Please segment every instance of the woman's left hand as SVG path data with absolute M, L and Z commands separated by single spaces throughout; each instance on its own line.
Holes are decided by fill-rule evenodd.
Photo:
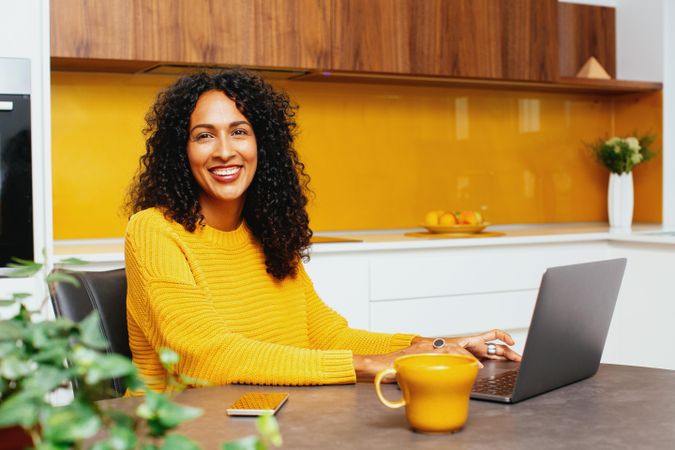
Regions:
M 456 344 L 472 353 L 476 358 L 481 359 L 509 360 L 519 362 L 522 356 L 508 347 L 516 343 L 509 334 L 499 329 L 495 329 L 484 333 L 472 336 L 444 337 L 445 341 Z M 496 344 L 496 354 L 488 354 L 488 342 L 498 340 L 506 344 Z M 435 338 L 420 338 L 417 339 L 433 342 Z

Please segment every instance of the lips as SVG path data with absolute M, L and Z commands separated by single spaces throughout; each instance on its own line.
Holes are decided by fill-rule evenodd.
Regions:
M 215 167 L 208 169 L 213 178 L 220 182 L 230 182 L 236 180 L 240 174 L 243 166 L 238 165 L 234 166 L 221 166 Z

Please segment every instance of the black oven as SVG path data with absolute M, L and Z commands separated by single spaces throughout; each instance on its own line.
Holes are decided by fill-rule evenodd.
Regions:
M 32 183 L 30 94 L 10 91 L 26 91 L 22 89 L 15 89 L 17 82 L 7 82 L 7 77 L 13 75 L 6 73 L 6 65 L 4 73 L 0 75 L 0 267 L 5 267 L 12 257 L 34 260 L 33 239 L 33 206 Z M 17 76 L 25 77 L 25 73 L 18 71 Z M 30 80 L 19 80 L 24 83 L 29 85 Z

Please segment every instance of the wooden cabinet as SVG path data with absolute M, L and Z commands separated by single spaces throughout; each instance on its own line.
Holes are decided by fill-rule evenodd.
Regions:
M 332 62 L 332 70 L 401 73 L 438 76 L 523 80 L 550 81 L 557 79 L 557 2 L 552 0 L 370 0 L 335 0 Z
M 499 79 L 551 81 L 557 77 L 557 45 L 555 0 L 205 0 L 197 2 L 186 0 L 111 0 L 103 2 L 91 2 L 84 0 L 52 0 L 51 5 L 52 37 L 52 54 L 56 62 L 67 63 L 67 59 L 93 59 L 107 61 L 167 62 L 195 64 L 234 64 L 247 66 L 354 71 Z
M 323 0 L 110 0 L 95 2 L 84 0 L 51 0 L 51 37 L 52 57 L 67 62 L 66 58 L 108 60 L 112 66 L 115 61 L 165 62 L 199 64 L 232 64 L 254 66 L 288 68 L 317 68 L 329 65 L 330 25 L 329 9 Z
M 559 3 L 558 8 L 559 58 L 561 77 L 574 77 L 585 63 L 592 56 L 596 58 L 612 78 L 616 78 L 615 12 L 615 8 L 565 3 Z
M 299 69 L 308 73 L 300 79 L 316 81 L 356 81 L 401 83 L 495 87 L 495 82 L 506 88 L 618 94 L 662 89 L 660 83 L 620 82 L 616 80 L 577 80 L 572 78 L 589 56 L 594 55 L 613 77 L 615 72 L 614 8 L 559 3 L 555 0 L 151 0 L 51 0 L 51 49 L 53 70 L 70 70 L 135 72 L 149 69 L 158 63 L 204 65 L 237 65 L 267 69 Z M 334 72 L 332 77 L 322 77 L 324 71 Z

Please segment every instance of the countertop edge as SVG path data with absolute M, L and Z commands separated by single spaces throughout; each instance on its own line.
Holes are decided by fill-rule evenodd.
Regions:
M 675 245 L 675 232 L 671 235 L 655 235 L 654 233 L 664 232 L 660 225 L 645 226 L 641 232 L 612 232 L 607 230 L 591 232 L 552 232 L 537 235 L 536 230 L 547 229 L 543 227 L 531 227 L 533 234 L 527 234 L 527 227 L 520 231 L 521 235 L 462 239 L 431 239 L 398 237 L 390 231 L 382 234 L 370 233 L 365 236 L 374 236 L 384 240 L 373 242 L 364 241 L 360 242 L 323 243 L 312 244 L 309 251 L 310 255 L 327 254 L 398 251 L 403 250 L 424 250 L 429 249 L 527 245 L 602 241 L 621 243 L 664 245 Z M 64 241 L 55 241 L 54 261 L 57 265 L 66 259 L 75 257 L 91 263 L 118 263 L 124 261 L 123 239 L 102 239 L 100 240 Z M 345 233 L 338 233 L 342 237 L 362 237 L 356 233 L 352 235 Z M 81 251 L 83 247 L 88 247 L 88 251 Z M 391 240 L 385 240 L 388 235 L 392 236 Z M 112 250 L 119 245 L 120 251 Z M 96 247 L 101 247 L 101 251 L 96 251 Z M 331 236 L 330 232 L 324 235 Z

